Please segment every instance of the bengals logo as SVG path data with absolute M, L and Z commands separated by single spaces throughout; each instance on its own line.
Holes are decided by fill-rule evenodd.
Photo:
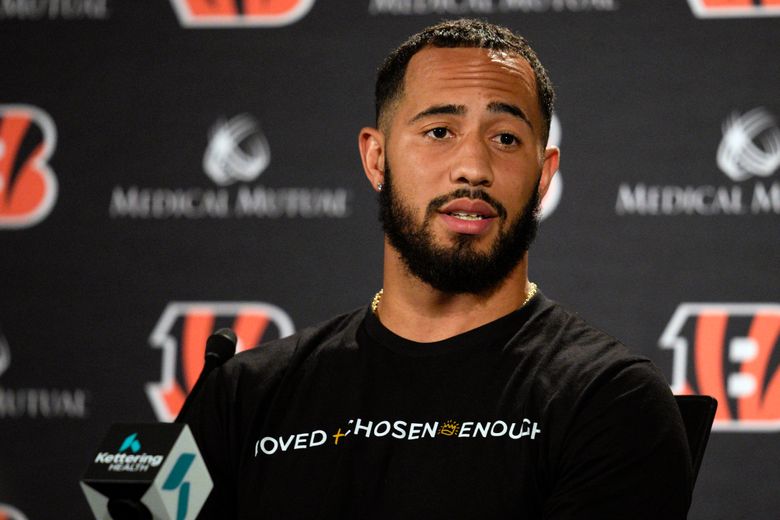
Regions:
M 563 186 L 562 175 L 560 170 L 556 171 L 548 188 L 547 192 L 541 202 L 540 210 L 540 220 L 547 218 L 556 208 L 560 202 Z M 562 133 L 560 121 L 556 114 L 553 114 L 551 120 L 548 141 L 548 146 L 553 147 L 559 147 Z
M 27 520 L 27 517 L 20 511 L 16 508 L 8 504 L 0 503 L 0 520 Z
M 740 431 L 780 431 L 780 304 L 713 304 L 683 303 L 677 309 L 659 340 L 660 347 L 673 350 L 672 391 L 678 394 L 708 394 L 719 400 L 713 428 L 717 430 Z
M 37 224 L 49 214 L 55 202 L 57 193 L 57 180 L 48 163 L 56 144 L 56 129 L 50 116 L 40 109 L 26 105 L 0 105 L 0 228 L 23 228 Z
M 313 5 L 315 0 L 171 0 L 174 8 L 181 24 L 186 27 L 236 27 L 259 26 L 282 26 L 292 24 L 307 14 Z
M 745 17 L 768 16 L 780 16 L 780 1 L 776 0 L 688 0 L 691 8 L 694 13 L 698 18 L 719 17 Z
M 235 302 L 229 303 L 207 302 L 172 302 L 166 307 L 150 337 L 151 347 L 163 349 L 162 373 L 160 382 L 147 384 L 146 391 L 159 421 L 173 421 L 178 414 L 190 390 L 195 383 L 203 367 L 206 341 L 214 330 L 225 327 L 232 328 L 238 337 L 237 352 L 256 346 L 260 342 L 287 336 L 295 332 L 292 320 L 283 310 L 271 304 L 255 302 Z

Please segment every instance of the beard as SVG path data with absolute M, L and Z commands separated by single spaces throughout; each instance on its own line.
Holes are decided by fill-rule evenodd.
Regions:
M 380 221 L 390 244 L 399 254 L 410 273 L 439 291 L 446 293 L 464 293 L 479 294 L 488 293 L 497 288 L 522 259 L 536 236 L 539 210 L 538 180 L 529 200 L 518 216 L 506 227 L 507 212 L 503 205 L 481 189 L 459 189 L 431 200 L 427 207 L 422 225 L 414 223 L 414 212 L 394 193 L 390 164 L 386 163 L 383 189 L 379 193 Z M 478 239 L 477 235 L 459 234 L 455 238 L 452 246 L 437 245 L 430 227 L 441 205 L 458 198 L 482 199 L 495 209 L 502 228 L 488 251 L 483 252 L 476 249 Z

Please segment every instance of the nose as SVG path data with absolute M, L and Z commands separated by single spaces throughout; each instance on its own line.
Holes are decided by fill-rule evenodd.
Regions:
M 463 136 L 451 160 L 450 181 L 456 184 L 467 184 L 474 187 L 479 186 L 489 187 L 493 181 L 493 175 L 488 146 L 477 134 Z

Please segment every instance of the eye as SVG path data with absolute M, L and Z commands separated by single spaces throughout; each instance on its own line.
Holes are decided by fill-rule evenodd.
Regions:
M 444 127 L 436 127 L 426 132 L 426 135 L 433 137 L 435 139 L 443 139 L 449 136 L 449 130 Z
M 512 134 L 506 133 L 501 133 L 496 138 L 498 142 L 502 145 L 506 146 L 510 146 L 519 144 L 519 139 Z

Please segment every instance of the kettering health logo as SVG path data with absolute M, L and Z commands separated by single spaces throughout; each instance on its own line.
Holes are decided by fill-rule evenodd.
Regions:
M 168 476 L 162 484 L 162 490 L 172 492 L 178 490 L 177 510 L 176 515 L 176 519 L 183 519 L 187 517 L 191 483 L 184 480 L 192 465 L 196 458 L 195 453 L 182 453 L 178 458 Z
M 141 450 L 141 446 L 140 441 L 137 440 L 137 433 L 133 433 L 125 438 L 122 443 L 119 450 L 120 453 L 127 451 L 129 448 L 134 454 Z
M 187 187 L 177 186 L 172 187 L 114 186 L 108 211 L 111 218 L 156 219 L 218 219 L 239 218 L 286 219 L 299 218 L 346 218 L 351 212 L 349 204 L 352 194 L 348 188 L 270 187 L 254 183 L 271 165 L 271 149 L 269 141 L 256 118 L 247 112 L 230 118 L 220 117 L 205 134 L 208 138 L 201 164 L 204 174 L 218 188 Z
M 106 471 L 130 473 L 146 472 L 161 465 L 164 459 L 164 455 L 156 454 L 138 453 L 142 448 L 140 441 L 137 439 L 138 433 L 132 433 L 124 439 L 116 453 L 104 452 L 99 452 L 94 459 L 94 464 L 101 464 L 107 466 Z
M 758 107 L 743 113 L 735 110 L 722 122 L 722 137 L 715 154 L 715 162 L 723 174 L 732 182 L 728 184 L 688 185 L 656 185 L 621 183 L 618 190 L 615 210 L 618 215 L 662 216 L 687 215 L 711 216 L 718 215 L 747 215 L 770 214 L 780 215 L 780 180 L 769 181 L 780 168 L 780 128 L 776 117 L 764 107 Z
M 315 0 L 170 0 L 182 26 L 190 28 L 251 27 L 275 27 L 293 24 L 306 15 L 311 9 Z
M 0 419 L 11 419 L 22 418 L 33 419 L 86 418 L 88 414 L 86 403 L 87 399 L 87 392 L 83 389 L 60 389 L 36 387 L 4 387 L 0 381 Z M 0 378 L 6 373 L 11 365 L 11 352 L 8 342 L 0 331 Z

